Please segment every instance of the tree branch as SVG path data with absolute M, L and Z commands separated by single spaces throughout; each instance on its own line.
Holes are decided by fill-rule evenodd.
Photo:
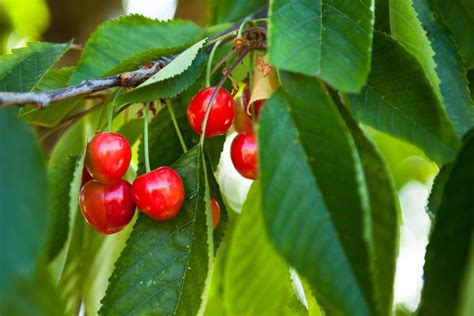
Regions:
M 53 102 L 70 98 L 76 96 L 85 95 L 115 87 L 133 87 L 141 83 L 156 73 L 175 59 L 178 54 L 160 58 L 159 60 L 151 62 L 151 65 L 143 66 L 136 70 L 123 73 L 104 78 L 86 80 L 78 84 L 60 89 L 47 91 L 18 93 L 14 92 L 0 92 L 0 108 L 17 105 L 21 106 L 29 104 L 36 104 L 44 108 Z M 215 39 L 222 37 L 238 30 L 244 18 L 224 31 L 208 39 L 210 44 L 206 47 L 206 51 L 209 51 L 215 43 Z M 255 19 L 262 18 L 267 16 L 267 7 L 265 7 L 244 19 Z

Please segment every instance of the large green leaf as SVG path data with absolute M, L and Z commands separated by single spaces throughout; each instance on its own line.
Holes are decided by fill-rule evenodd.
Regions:
M 209 197 L 204 161 L 200 147 L 194 147 L 172 166 L 182 177 L 186 192 L 186 199 L 180 212 L 173 220 L 160 223 L 143 214 L 140 214 L 125 248 L 117 262 L 99 313 L 109 315 L 121 315 L 126 314 L 141 315 L 145 314 L 166 315 L 195 315 L 200 310 L 210 268 L 213 248 L 212 243 L 210 222 Z
M 435 0 L 445 20 L 448 24 L 453 33 L 457 43 L 461 49 L 465 61 L 468 68 L 474 68 L 474 40 L 473 42 L 474 34 L 474 2 L 471 0 Z M 440 20 L 441 18 L 438 11 L 435 17 L 432 17 L 436 20 Z
M 411 53 L 416 57 L 423 67 L 438 97 L 442 101 L 448 116 L 457 132 L 460 138 L 474 126 L 474 107 L 469 93 L 465 67 L 457 47 L 447 28 L 441 19 L 432 17 L 440 15 L 432 0 L 422 0 L 418 1 L 408 0 L 395 0 L 390 2 L 391 23 L 392 35 Z
M 48 239 L 46 245 L 47 256 L 50 261 L 55 258 L 63 247 L 68 237 L 69 225 L 70 187 L 78 158 L 77 156 L 70 156 L 49 172 L 48 177 L 50 192 L 50 199 L 51 203 L 50 208 L 50 220 L 48 230 Z
M 0 210 L 2 218 L 0 222 L 0 239 L 2 243 L 2 254 L 0 258 L 0 304 L 4 304 L 4 299 L 10 288 L 14 287 L 17 280 L 27 280 L 34 276 L 37 261 L 45 242 L 48 222 L 48 185 L 44 163 L 32 129 L 17 118 L 15 109 L 5 109 L 0 111 L 0 142 L 2 146 L 0 157 Z
M 237 21 L 242 18 L 253 13 L 269 2 L 266 0 L 258 0 L 236 1 L 225 1 L 213 0 L 210 1 L 211 11 L 211 18 L 215 24 L 227 22 L 233 22 Z
M 230 245 L 230 250 L 226 259 L 224 286 L 224 297 L 226 306 L 231 315 L 286 315 L 291 314 L 288 309 L 293 290 L 290 278 L 289 266 L 276 251 L 268 239 L 264 224 L 261 203 L 261 191 L 259 182 L 255 182 L 250 189 L 245 203 L 243 207 L 242 214 L 236 227 Z
M 279 251 L 297 271 L 311 283 L 318 300 L 329 312 L 354 315 L 385 315 L 390 309 L 393 270 L 394 250 L 397 238 L 396 231 L 396 209 L 394 205 L 392 188 L 380 158 L 362 135 L 357 132 L 353 139 L 349 129 L 332 101 L 317 80 L 304 76 L 281 74 L 283 86 L 268 101 L 261 115 L 258 134 L 264 217 L 269 237 Z M 387 225 L 387 232 L 373 228 L 378 225 Z M 380 249 L 380 243 L 384 243 L 385 250 Z M 380 182 L 370 179 L 374 175 Z
M 143 86 L 138 87 L 131 91 L 120 95 L 113 101 L 118 104 L 127 103 L 147 102 L 163 98 L 167 98 L 174 97 L 182 92 L 194 83 L 200 76 L 204 67 L 206 59 L 205 53 L 201 51 L 196 57 L 189 68 L 181 74 L 168 79 Z
M 70 84 L 74 84 L 86 79 L 99 77 L 109 72 L 124 60 L 142 52 L 152 49 L 173 48 L 193 43 L 201 33 L 201 29 L 196 25 L 191 22 L 175 20 L 163 22 L 146 18 L 138 15 L 129 15 L 105 22 L 94 33 L 85 45 L 84 50 L 75 72 L 70 79 Z
M 424 277 L 425 281 L 418 315 L 458 315 L 461 303 L 461 293 L 469 261 L 469 254 L 474 234 L 474 164 L 474 138 L 471 134 L 456 160 L 446 183 L 443 196 L 437 212 L 434 226 L 430 239 L 425 258 Z
M 75 109 L 80 97 L 75 97 L 64 100 L 58 101 L 52 103 L 46 108 L 39 108 L 33 105 L 29 105 L 21 108 L 20 113 L 23 119 L 32 124 L 50 127 L 56 126 L 64 117 Z M 34 87 L 32 91 L 45 91 L 63 88 L 65 87 L 69 78 L 73 71 L 73 67 L 66 67 L 64 68 L 53 68 L 48 71 Z
M 390 315 L 392 303 L 394 278 L 398 253 L 399 219 L 399 211 L 398 200 L 396 196 L 394 186 L 388 170 L 382 157 L 379 153 L 374 145 L 360 128 L 346 109 L 341 106 L 340 110 L 351 132 L 359 154 L 359 158 L 363 169 L 363 180 L 360 184 L 367 192 L 369 199 L 370 219 L 367 231 L 369 243 L 369 247 L 374 260 L 373 281 L 378 292 L 376 292 L 376 300 L 383 309 L 381 313 L 385 315 Z
M 54 63 L 68 50 L 70 43 L 59 44 L 45 43 L 29 43 L 28 47 L 18 49 L 14 50 L 12 54 L 0 57 L 0 92 L 29 92 Z
M 54 285 L 48 272 L 44 266 L 39 266 L 31 278 L 22 279 L 17 282 L 14 287 L 9 290 L 7 299 L 0 306 L 0 312 L 4 315 L 27 316 L 35 315 L 36 316 L 64 316 L 64 304 L 61 298 L 59 289 Z
M 319 76 L 337 89 L 349 92 L 359 92 L 366 82 L 370 67 L 372 35 L 374 19 L 373 0 L 346 1 L 342 0 L 275 0 L 271 2 L 269 29 L 269 55 L 271 63 L 279 68 L 312 76 Z
M 357 119 L 379 130 L 406 140 L 418 146 L 433 160 L 440 162 L 446 162 L 453 158 L 459 143 L 455 132 L 422 67 L 415 57 L 406 51 L 403 47 L 390 37 L 376 32 L 374 38 L 374 44 L 372 60 L 372 69 L 366 86 L 361 93 L 350 97 L 353 113 Z

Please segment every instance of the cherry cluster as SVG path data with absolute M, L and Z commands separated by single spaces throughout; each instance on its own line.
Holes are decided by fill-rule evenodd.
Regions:
M 239 134 L 235 137 L 231 145 L 231 159 L 235 168 L 244 178 L 255 180 L 258 174 L 257 144 L 255 135 L 253 131 L 252 116 L 257 120 L 264 104 L 266 100 L 261 100 L 255 101 L 250 107 L 250 91 L 247 85 L 237 106 L 231 94 L 224 88 L 220 88 L 212 102 L 205 130 L 205 137 L 212 137 L 224 134 L 233 124 L 235 129 Z M 189 122 L 193 130 L 198 134 L 202 134 L 202 126 L 208 106 L 217 87 L 210 87 L 201 91 L 192 98 L 188 107 L 187 114 Z
M 99 232 L 107 234 L 115 233 L 123 229 L 133 218 L 136 207 L 149 216 L 158 221 L 165 221 L 173 219 L 181 209 L 185 198 L 185 189 L 180 175 L 172 168 L 163 166 L 139 176 L 134 180 L 132 185 L 122 178 L 128 169 L 131 159 L 131 148 L 126 139 L 120 134 L 108 132 L 103 132 L 94 136 L 87 146 L 85 160 L 85 167 L 83 177 L 83 186 L 80 193 L 80 202 L 81 210 L 86 221 Z M 198 134 L 202 134 L 202 127 L 208 106 L 210 107 L 204 136 L 208 138 L 225 134 L 234 123 L 235 130 L 239 132 L 231 144 L 231 159 L 236 170 L 244 177 L 252 180 L 257 178 L 258 174 L 257 145 L 253 127 L 252 118 L 258 119 L 261 110 L 266 100 L 255 101 L 250 107 L 249 102 L 250 91 L 247 85 L 237 106 L 231 94 L 224 87 L 218 90 L 211 105 L 211 99 L 217 88 L 213 87 L 206 88 L 195 95 L 190 102 L 187 111 L 188 120 L 193 130 Z M 220 207 L 215 198 L 211 196 L 210 200 L 213 230 L 217 227 L 220 217 Z
M 85 160 L 85 168 L 83 172 L 83 186 L 80 193 L 80 204 L 82 213 L 86 221 L 99 232 L 106 234 L 113 234 L 123 229 L 133 218 L 136 205 L 143 212 L 158 221 L 166 221 L 175 217 L 180 210 L 185 198 L 185 190 L 180 175 L 170 167 L 161 167 L 137 177 L 132 185 L 122 178 L 128 169 L 131 159 L 131 148 L 126 139 L 120 134 L 107 132 L 96 134 L 87 146 Z M 220 214 L 220 207 L 215 198 L 210 199 L 214 229 L 218 225 Z

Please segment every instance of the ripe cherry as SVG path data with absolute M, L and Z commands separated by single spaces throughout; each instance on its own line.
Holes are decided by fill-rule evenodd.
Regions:
M 212 224 L 213 230 L 216 228 L 219 223 L 220 219 L 220 215 L 221 211 L 220 210 L 220 206 L 218 202 L 216 201 L 214 197 L 211 197 L 210 200 L 211 208 L 212 220 Z
M 159 221 L 164 221 L 169 220 L 175 217 L 179 211 L 184 201 L 185 193 L 182 181 L 178 173 L 170 167 L 161 167 L 142 175 L 136 178 L 132 185 L 132 195 L 136 204 L 143 212 Z
M 95 135 L 89 143 L 87 147 L 85 161 L 85 166 L 92 177 L 104 183 L 112 183 L 120 180 L 127 170 L 131 159 L 131 148 L 127 141 L 121 134 L 106 132 Z
M 250 91 L 247 85 L 243 91 L 242 95 L 236 104 L 235 109 L 235 116 L 233 125 L 235 130 L 239 133 L 244 132 L 252 132 L 252 120 L 247 114 L 247 109 L 248 103 L 250 99 Z
M 231 147 L 231 159 L 236 170 L 244 177 L 252 180 L 256 179 L 258 175 L 257 156 L 257 147 L 255 134 L 251 133 L 245 133 L 245 132 L 237 135 L 232 142 Z
M 224 134 L 231 126 L 234 118 L 235 104 L 231 94 L 225 89 L 221 88 L 218 92 L 212 104 L 207 123 L 205 134 L 206 137 L 212 137 Z M 210 87 L 201 91 L 193 97 L 189 104 L 187 111 L 188 120 L 193 130 L 198 134 L 202 134 L 202 125 L 209 102 L 216 88 L 217 87 Z
M 81 190 L 80 195 L 80 204 L 82 213 L 86 221 L 94 228 L 98 231 L 105 234 L 111 234 L 120 231 L 132 220 L 135 209 L 131 193 L 131 186 L 127 181 L 121 180 L 112 184 L 105 184 L 96 180 L 92 180 L 87 182 Z

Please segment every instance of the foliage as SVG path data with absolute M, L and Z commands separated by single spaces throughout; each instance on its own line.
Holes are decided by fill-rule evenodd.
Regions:
M 2 246 L 0 281 L 0 314 L 5 315 L 78 315 L 81 305 L 88 315 L 391 315 L 401 219 L 397 190 L 412 179 L 429 184 L 436 173 L 427 207 L 433 225 L 426 254 L 420 315 L 469 315 L 472 310 L 474 211 L 474 102 L 474 8 L 468 0 L 439 1 L 435 0 L 282 0 L 222 1 L 208 0 L 210 15 L 206 28 L 184 20 L 158 21 L 134 14 L 106 21 L 86 41 L 77 64 L 65 66 L 60 60 L 72 47 L 72 41 L 60 44 L 35 42 L 0 58 L 0 223 Z M 132 161 L 124 179 L 130 182 L 150 169 L 169 165 L 182 176 L 186 199 L 176 218 L 159 223 L 140 211 L 122 232 L 109 236 L 101 235 L 84 221 L 79 205 L 86 144 L 93 134 L 107 130 L 122 134 L 132 146 Z M 257 136 L 259 177 L 245 194 L 240 178 L 227 172 L 228 146 L 226 135 L 202 140 L 188 125 L 187 106 L 193 96 L 209 82 L 217 83 L 229 73 L 225 85 L 239 106 L 248 83 L 252 101 L 269 96 L 258 118 L 249 119 L 245 112 L 254 113 L 255 103 L 241 111 Z M 79 82 L 89 86 L 91 78 L 113 83 L 98 91 L 66 97 L 43 108 L 25 102 L 19 111 L 1 104 L 18 93 L 71 93 Z M 121 79 L 151 69 L 159 61 L 164 66 L 132 86 Z M 220 223 L 213 232 L 210 198 L 216 198 L 221 210 Z M 234 212 L 227 202 L 241 200 L 242 212 Z M 235 196 L 225 196 L 233 191 L 222 188 L 235 181 Z

